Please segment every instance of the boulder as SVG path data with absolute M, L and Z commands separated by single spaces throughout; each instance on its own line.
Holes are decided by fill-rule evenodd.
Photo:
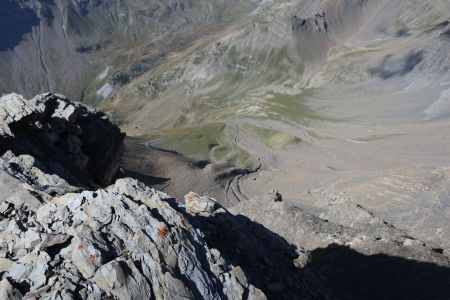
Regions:
M 214 199 L 204 196 L 199 195 L 193 192 L 191 192 L 184 196 L 185 205 L 189 213 L 205 216 L 209 216 L 213 214 L 219 207 L 218 203 Z

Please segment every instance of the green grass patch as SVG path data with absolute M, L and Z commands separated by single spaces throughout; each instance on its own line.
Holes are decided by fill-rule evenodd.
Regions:
M 270 148 L 276 150 L 280 150 L 285 149 L 289 145 L 297 144 L 301 142 L 300 138 L 287 133 L 275 130 L 259 127 L 253 127 L 252 125 L 252 129 L 261 140 Z
M 290 123 L 301 124 L 307 124 L 311 120 L 324 120 L 326 119 L 315 112 L 304 104 L 305 97 L 307 96 L 307 93 L 304 93 L 296 95 L 290 95 L 282 94 L 274 92 L 269 93 L 270 96 L 265 105 L 264 109 L 267 115 L 272 119 L 283 121 Z
M 228 128 L 225 124 L 217 123 L 207 124 L 198 126 L 163 129 L 157 133 L 138 137 L 149 140 L 153 140 L 156 143 L 175 150 L 189 157 L 197 159 L 205 159 L 231 166 L 243 168 L 250 168 L 254 167 L 254 161 L 249 153 L 244 150 L 234 143 Z

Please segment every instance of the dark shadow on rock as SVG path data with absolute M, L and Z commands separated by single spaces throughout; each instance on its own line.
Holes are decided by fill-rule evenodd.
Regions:
M 409 29 L 403 28 L 399 29 L 397 32 L 396 30 L 395 36 L 398 37 L 406 37 L 410 36 L 410 34 L 408 30 Z
M 377 76 L 385 80 L 389 79 L 395 76 L 403 76 L 413 71 L 418 64 L 423 61 L 424 57 L 423 51 L 416 51 L 410 53 L 400 61 L 393 61 L 392 55 L 385 56 L 383 60 L 379 66 L 368 70 L 372 76 Z
M 101 112 L 90 112 L 83 107 L 76 108 L 72 121 L 50 115 L 55 109 L 57 97 L 53 96 L 46 104 L 47 112 L 40 114 L 34 113 L 8 125 L 14 136 L 3 137 L 0 142 L 0 156 L 10 149 L 16 156 L 23 155 L 31 155 L 35 158 L 34 166 L 47 174 L 55 174 L 67 181 L 72 186 L 87 188 L 95 188 L 109 185 L 116 172 L 123 150 L 124 135 L 117 126 L 110 123 Z
M 250 169 L 249 169 L 236 168 L 229 171 L 224 172 L 220 174 L 215 177 L 215 181 L 220 181 L 233 178 L 240 175 L 247 175 L 253 173 L 254 171 Z
M 190 217 L 190 221 L 197 227 L 201 228 L 206 234 L 205 239 L 209 247 L 218 249 L 224 258 L 234 266 L 240 266 L 245 274 L 249 283 L 263 291 L 269 299 L 329 299 L 331 296 L 324 282 L 316 271 L 312 269 L 303 270 L 294 266 L 294 261 L 298 256 L 296 247 L 290 244 L 282 237 L 260 224 L 240 215 L 235 216 L 228 212 L 212 217 Z
M 13 49 L 22 41 L 25 34 L 32 32 L 32 28 L 39 25 L 39 17 L 33 9 L 21 6 L 16 0 L 2 0 L 0 3 L 0 51 L 5 51 L 9 49 Z
M 138 180 L 147 185 L 151 186 L 155 185 L 159 185 L 167 183 L 170 179 L 171 178 L 167 178 L 157 177 L 151 176 L 129 170 L 124 170 L 124 173 L 125 177 L 130 177 L 134 179 Z
M 440 37 L 444 39 L 450 40 L 450 29 L 449 29 L 445 31 L 440 34 Z
M 450 299 L 450 268 L 443 267 L 432 263 L 427 263 L 379 254 L 368 256 L 344 246 L 332 245 L 325 249 L 316 249 L 310 253 L 310 260 L 304 268 L 299 268 L 294 265 L 294 261 L 299 255 L 297 247 L 291 244 L 281 236 L 273 232 L 264 226 L 241 215 L 234 216 L 230 213 L 226 212 L 212 217 L 189 217 L 194 226 L 202 229 L 206 234 L 205 239 L 209 247 L 218 249 L 226 260 L 234 266 L 240 266 L 245 274 L 249 283 L 254 285 L 265 293 L 269 299 L 349 299 L 353 300 L 372 299 Z
M 193 165 L 198 168 L 201 169 L 203 169 L 210 164 L 212 163 L 208 160 L 199 160 L 197 161 L 193 161 L 192 165 Z
M 311 254 L 311 260 L 307 267 L 317 269 L 326 279 L 334 294 L 340 299 L 377 299 L 431 299 L 435 300 L 442 299 L 450 299 L 450 269 L 430 263 L 424 263 L 380 254 L 368 256 L 359 253 L 345 246 L 330 245 L 327 249 L 316 249 Z
M 152 149 L 159 151 L 168 153 L 178 156 L 182 157 L 184 156 L 180 153 L 174 150 L 166 149 L 165 149 L 151 145 L 150 143 L 145 143 L 145 146 Z
M 450 21 L 446 20 L 447 21 L 444 21 L 436 25 L 432 28 L 424 32 L 426 33 L 430 33 L 434 31 L 443 30 L 450 24 Z

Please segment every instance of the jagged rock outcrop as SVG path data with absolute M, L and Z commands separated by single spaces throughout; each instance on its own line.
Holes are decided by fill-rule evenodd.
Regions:
M 2 156 L 0 164 L 0 296 L 6 299 L 107 299 L 266 299 L 264 293 L 248 281 L 242 269 L 226 260 L 218 250 L 209 246 L 204 237 L 203 228 L 193 226 L 184 207 L 168 196 L 132 179 L 119 179 L 111 186 L 93 191 L 93 187 L 109 183 L 116 171 L 123 147 L 121 132 L 100 113 L 69 101 L 62 96 L 46 94 L 27 101 L 18 95 L 12 94 L 0 99 Z M 221 207 L 214 204 L 210 206 L 195 205 L 205 213 Z
M 328 31 L 328 25 L 327 21 L 326 14 L 325 12 L 317 12 L 319 13 L 315 13 L 312 17 L 305 19 L 299 18 L 298 16 L 294 16 L 292 19 L 292 30 L 295 31 L 312 31 L 320 33 L 327 33 Z
M 238 278 L 234 273 L 236 268 L 227 263 L 218 251 L 207 246 L 200 230 L 195 230 L 178 209 L 181 209 L 175 201 L 167 196 L 131 179 L 121 179 L 107 189 L 68 194 L 54 198 L 34 211 L 25 211 L 20 204 L 9 199 L 7 211 L 2 211 L 1 234 L 2 277 L 26 298 L 59 299 L 81 298 L 86 299 L 104 299 L 107 295 L 117 299 L 145 299 L 153 297 L 157 299 L 245 299 L 244 293 L 260 294 L 260 299 L 265 299 L 264 294 L 248 283 L 243 272 Z M 8 292 L 9 286 L 5 283 L 4 292 Z
M 0 132 L 1 136 L 0 149 L 3 160 L 3 168 L 8 169 L 10 174 L 21 177 L 24 182 L 33 182 L 38 189 L 57 194 L 65 192 L 63 186 L 88 187 L 109 185 L 116 174 L 124 148 L 123 143 L 124 136 L 117 127 L 111 124 L 103 113 L 79 104 L 72 103 L 63 96 L 48 93 L 36 97 L 30 100 L 25 100 L 21 95 L 11 94 L 0 98 Z M 48 177 L 43 174 L 54 174 Z

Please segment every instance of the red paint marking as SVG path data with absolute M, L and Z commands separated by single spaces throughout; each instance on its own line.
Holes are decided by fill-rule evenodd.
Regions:
M 166 237 L 168 233 L 168 229 L 166 228 L 159 228 L 158 231 L 159 236 L 164 237 Z

